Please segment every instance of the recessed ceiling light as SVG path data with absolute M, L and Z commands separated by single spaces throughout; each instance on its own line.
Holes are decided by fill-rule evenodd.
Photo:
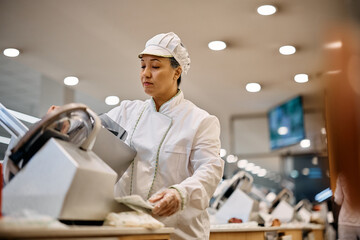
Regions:
M 107 98 L 106 96 L 105 103 L 108 105 L 115 105 L 119 103 L 120 101 L 119 97 L 115 96 L 108 96 Z
M 306 148 L 310 147 L 311 143 L 309 139 L 305 139 L 301 140 L 300 144 L 301 148 Z
M 285 45 L 287 46 L 283 46 L 279 48 L 279 52 L 284 55 L 290 55 L 295 53 L 296 52 L 296 48 L 295 47 L 290 45 Z
M 209 43 L 208 46 L 210 49 L 215 51 L 224 50 L 226 47 L 226 43 L 222 41 L 213 41 Z
M 248 83 L 246 86 L 246 90 L 249 92 L 259 92 L 261 89 L 261 85 L 257 83 Z
M 271 15 L 275 13 L 276 11 L 276 7 L 275 7 L 272 5 L 265 5 L 258 7 L 257 12 L 261 15 Z
M 256 176 L 259 172 L 261 168 L 259 167 L 261 166 L 255 166 L 251 171 L 252 174 L 256 174 Z
M 248 163 L 245 168 L 246 171 L 251 171 L 255 166 L 255 164 L 253 163 Z
M 242 159 L 240 160 L 239 160 L 237 164 L 238 168 L 245 168 L 248 162 L 246 159 Z
M 261 168 L 258 174 L 257 173 L 258 177 L 265 177 L 266 173 L 267 175 L 267 170 L 263 168 Z
M 230 163 L 235 163 L 237 160 L 236 156 L 232 155 L 228 155 L 226 159 L 227 162 Z
M 10 57 L 17 57 L 20 53 L 21 52 L 17 49 L 13 48 L 8 48 L 4 50 L 3 53 L 5 56 Z
M 79 83 L 79 79 L 77 77 L 71 76 L 69 76 L 64 79 L 64 84 L 69 86 L 73 86 L 78 84 Z
M 296 74 L 294 78 L 295 82 L 300 83 L 305 83 L 309 81 L 308 76 L 307 74 Z

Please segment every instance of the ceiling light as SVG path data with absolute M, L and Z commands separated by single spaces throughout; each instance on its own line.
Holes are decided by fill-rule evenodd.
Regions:
M 224 50 L 226 47 L 226 43 L 222 41 L 213 41 L 209 43 L 208 46 L 210 49 L 215 51 Z
M 279 48 L 279 52 L 284 55 L 290 55 L 295 53 L 296 52 L 296 48 L 294 46 L 286 45 L 288 46 L 283 46 Z
M 257 173 L 258 177 L 265 177 L 266 173 L 267 175 L 267 170 L 263 168 L 261 168 L 258 174 Z
M 256 176 L 259 172 L 261 168 L 259 167 L 261 166 L 254 166 L 254 167 L 251 171 L 252 174 L 256 174 Z
M 253 163 L 248 163 L 245 168 L 246 171 L 252 171 L 252 170 L 255 166 L 255 164 Z
M 226 159 L 226 160 L 228 163 L 232 163 L 236 162 L 236 159 L 234 155 L 228 155 Z
M 271 15 L 275 13 L 276 12 L 276 8 L 274 6 L 270 5 L 265 5 L 258 7 L 257 12 L 261 15 Z
M 119 103 L 120 101 L 119 97 L 115 96 L 108 96 L 107 98 L 106 96 L 105 103 L 108 105 L 115 105 Z
M 71 76 L 69 76 L 64 79 L 64 84 L 69 86 L 73 86 L 78 84 L 79 83 L 79 79 L 77 77 Z
M 300 145 L 302 148 L 306 148 L 310 147 L 311 143 L 309 139 L 303 139 L 302 141 L 301 139 Z
M 239 160 L 237 164 L 238 168 L 245 168 L 248 162 L 246 159 L 242 159 L 240 160 Z
M 5 56 L 10 57 L 17 57 L 20 53 L 21 52 L 17 49 L 13 48 L 8 48 L 4 50 L 3 53 Z
M 296 74 L 294 78 L 295 82 L 300 83 L 304 83 L 308 82 L 309 78 L 308 80 L 308 75 L 306 74 Z
M 220 157 L 222 157 L 226 156 L 227 151 L 224 149 L 220 149 Z
M 259 92 L 261 89 L 261 85 L 257 83 L 248 83 L 246 86 L 246 90 L 249 92 Z

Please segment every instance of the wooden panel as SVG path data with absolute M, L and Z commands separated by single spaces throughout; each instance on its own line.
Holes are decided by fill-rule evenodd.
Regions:
M 286 237 L 286 235 L 290 235 L 292 236 L 292 240 L 302 240 L 302 231 L 301 229 L 299 230 L 291 230 L 281 231 L 282 232 L 286 233 L 285 234 Z M 280 230 L 279 232 L 280 233 Z
M 322 230 L 313 230 L 311 231 L 314 237 L 314 239 L 319 240 L 323 240 L 324 238 L 324 231 Z
M 246 234 L 247 240 L 263 240 L 265 239 L 264 234 L 264 232 L 249 232 L 247 233 Z
M 246 235 L 245 233 L 237 232 L 218 232 L 214 233 L 210 233 L 210 240 L 230 240 L 234 239 L 241 240 L 246 240 Z
M 218 232 L 210 233 L 210 240 L 235 240 L 233 239 L 240 240 L 264 240 L 264 232 L 260 231 L 256 232 Z

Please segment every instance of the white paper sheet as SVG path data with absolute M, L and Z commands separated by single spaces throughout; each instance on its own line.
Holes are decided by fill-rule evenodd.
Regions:
M 153 209 L 153 205 L 151 205 L 151 203 L 142 199 L 139 195 L 131 195 L 122 197 L 117 197 L 114 199 L 118 202 L 122 203 L 130 208 L 139 212 L 143 212 L 150 211 Z

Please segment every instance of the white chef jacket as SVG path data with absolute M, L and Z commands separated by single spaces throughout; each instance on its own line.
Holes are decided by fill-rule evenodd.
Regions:
M 122 126 L 128 133 L 126 143 L 134 148 L 137 152 L 134 162 L 123 175 L 115 186 L 115 196 L 124 196 L 132 194 L 140 195 L 144 199 L 148 199 L 155 193 L 165 188 L 173 187 L 180 193 L 182 200 L 182 210 L 169 217 L 158 217 L 166 226 L 174 227 L 175 231 L 170 238 L 175 239 L 208 239 L 210 228 L 209 218 L 206 209 L 223 173 L 224 161 L 219 157 L 220 145 L 220 127 L 218 119 L 199 108 L 189 101 L 184 99 L 183 93 L 179 90 L 175 96 L 161 106 L 158 113 L 152 98 L 145 101 L 122 101 L 120 105 L 107 113 L 107 115 Z

